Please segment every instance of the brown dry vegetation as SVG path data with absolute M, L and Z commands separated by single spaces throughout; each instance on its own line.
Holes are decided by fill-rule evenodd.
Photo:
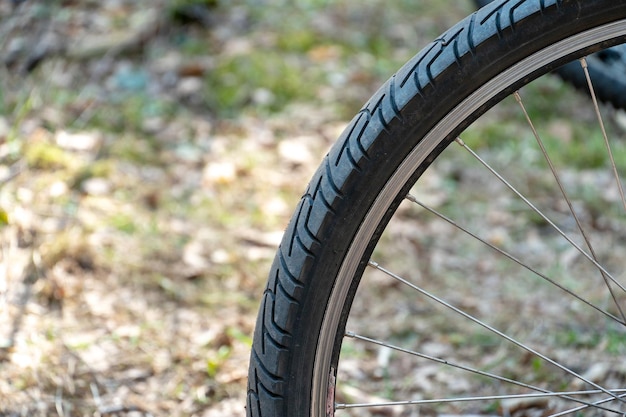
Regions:
M 293 0 L 28 1 L 0 3 L 0 343 L 0 416 L 83 416 L 130 415 L 223 417 L 244 415 L 245 387 L 252 330 L 270 262 L 292 210 L 322 156 L 365 101 L 386 78 L 431 39 L 472 10 L 471 1 Z M 464 308 L 504 323 L 526 308 L 531 320 L 515 320 L 512 326 L 540 346 L 563 345 L 556 353 L 581 371 L 620 385 L 626 374 L 613 358 L 589 364 L 603 349 L 624 354 L 622 331 L 598 331 L 592 319 L 581 315 L 576 327 L 563 327 L 553 313 L 560 308 L 575 317 L 578 311 L 561 302 L 561 294 L 543 289 L 460 232 L 414 207 L 403 205 L 382 240 L 388 245 L 374 255 L 399 272 L 444 293 Z M 506 374 L 540 380 L 553 371 L 429 305 L 373 270 L 360 294 L 349 325 L 354 331 L 371 332 L 422 351 L 501 369 Z M 459 221 L 468 221 L 489 240 L 531 259 L 534 266 L 569 277 L 571 271 L 586 273 L 580 258 L 546 229 L 540 218 L 525 215 L 502 187 L 487 181 L 472 161 L 452 151 L 413 192 Z M 612 245 L 604 238 L 625 228 L 602 217 L 601 204 L 615 200 L 611 174 L 601 173 L 604 145 L 591 126 L 595 116 L 584 98 L 553 77 L 523 92 L 532 117 L 541 123 L 556 164 L 570 163 L 576 169 L 564 170 L 566 185 L 579 191 L 581 212 L 590 220 L 593 239 Z M 339 375 L 348 382 L 338 388 L 338 400 L 402 399 L 465 392 L 472 378 L 442 372 L 434 364 L 418 365 L 385 350 L 347 340 Z M 532 144 L 533 139 L 511 100 L 466 132 L 464 139 L 513 179 L 561 220 L 564 205 L 546 185 L 550 176 Z M 494 413 L 499 405 L 488 404 L 464 412 Z M 383 408 L 370 415 L 414 415 L 415 408 L 402 414 Z M 608 117 L 610 132 L 623 137 L 623 128 Z M 619 161 L 626 160 L 626 147 L 619 141 L 615 151 Z M 556 107 L 562 116 L 549 120 L 544 116 Z M 595 296 L 597 285 L 576 287 Z M 507 287 L 498 287 L 502 276 L 512 278 Z M 620 265 L 613 252 L 606 265 Z
M 0 239 L 0 415 L 22 416 L 149 415 L 243 416 L 250 337 L 269 262 L 292 209 L 319 159 L 350 117 L 382 81 L 427 40 L 467 12 L 468 4 L 442 8 L 437 2 L 409 7 L 408 3 L 325 1 L 280 2 L 226 1 L 39 1 L 0 3 Z M 414 17 L 401 17 L 413 7 Z

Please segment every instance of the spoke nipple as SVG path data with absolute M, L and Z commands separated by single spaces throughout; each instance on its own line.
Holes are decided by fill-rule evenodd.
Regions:
M 345 336 L 351 338 L 355 338 L 356 334 L 354 332 L 350 331 L 346 331 L 345 334 Z
M 459 145 L 465 147 L 465 144 L 463 140 L 459 137 L 458 136 L 455 140 Z
M 410 194 L 407 194 L 405 198 L 410 201 L 414 203 L 417 203 L 417 201 L 416 197 L 409 193 Z
M 369 266 L 374 268 L 378 268 L 379 266 L 380 265 L 376 262 L 370 260 L 368 263 Z
M 581 58 L 580 57 L 580 62 L 583 69 L 587 69 L 588 65 L 585 57 Z

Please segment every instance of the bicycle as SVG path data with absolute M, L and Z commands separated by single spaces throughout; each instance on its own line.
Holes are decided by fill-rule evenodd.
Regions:
M 592 54 L 587 57 L 588 72 L 594 81 L 594 87 L 597 96 L 600 101 L 610 104 L 618 109 L 626 109 L 626 45 L 620 44 Z M 554 72 L 558 75 L 566 82 L 578 89 L 584 91 L 587 87 L 587 81 L 583 73 L 579 70 L 579 66 L 577 62 L 569 62 L 562 66 L 555 69 Z M 472 0 L 477 8 L 484 7 L 495 0 Z
M 247 416 L 324 416 L 347 415 L 492 414 L 513 415 L 624 414 L 626 392 L 626 371 L 620 359 L 626 352 L 626 324 L 623 255 L 626 244 L 626 199 L 622 182 L 626 150 L 604 122 L 585 56 L 626 42 L 626 2 L 567 0 L 501 0 L 491 3 L 454 26 L 399 69 L 354 118 L 316 171 L 290 222 L 273 263 L 257 321 L 250 363 Z M 577 62 L 591 96 L 589 111 L 572 104 L 577 99 L 541 76 L 569 62 Z M 541 94 L 534 99 L 529 93 L 547 91 L 566 100 L 554 120 Z M 580 134 L 571 132 L 567 116 L 581 124 Z M 526 126 L 503 124 L 516 119 Z

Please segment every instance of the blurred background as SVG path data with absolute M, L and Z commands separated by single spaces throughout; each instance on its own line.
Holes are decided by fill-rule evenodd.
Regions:
M 257 309 L 273 254 L 294 207 L 322 156 L 353 115 L 388 77 L 423 46 L 473 9 L 470 1 L 412 0 L 12 0 L 0 1 L 0 416 L 86 416 L 123 415 L 183 416 L 243 416 L 249 347 Z

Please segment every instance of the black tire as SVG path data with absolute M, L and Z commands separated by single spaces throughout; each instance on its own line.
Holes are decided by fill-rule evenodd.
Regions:
M 603 102 L 609 104 L 619 109 L 626 109 L 626 46 L 619 45 L 588 56 L 589 73 L 594 81 L 597 96 Z M 555 70 L 556 74 L 576 88 L 585 91 L 587 87 L 586 79 L 579 69 L 578 63 L 569 63 Z M 483 7 L 492 2 L 494 0 L 473 0 L 477 7 Z
M 626 2 L 611 0 L 500 0 L 489 5 L 457 24 L 415 56 L 382 87 L 352 121 L 325 158 L 313 177 L 288 226 L 270 272 L 255 331 L 250 363 L 246 414 L 251 417 L 285 416 L 294 417 L 334 415 L 333 402 L 334 379 L 346 321 L 359 281 L 377 241 L 389 220 L 411 187 L 429 165 L 468 125 L 501 99 L 537 77 L 578 58 L 626 41 Z M 576 48 L 551 53 L 529 69 L 513 71 L 518 63 L 564 41 L 576 39 Z M 427 143 L 428 150 L 415 165 L 414 151 Z M 602 36 L 592 30 L 612 24 L 618 28 Z M 508 70 L 515 72 L 502 85 L 498 76 Z M 456 114 L 450 126 L 450 114 Z

